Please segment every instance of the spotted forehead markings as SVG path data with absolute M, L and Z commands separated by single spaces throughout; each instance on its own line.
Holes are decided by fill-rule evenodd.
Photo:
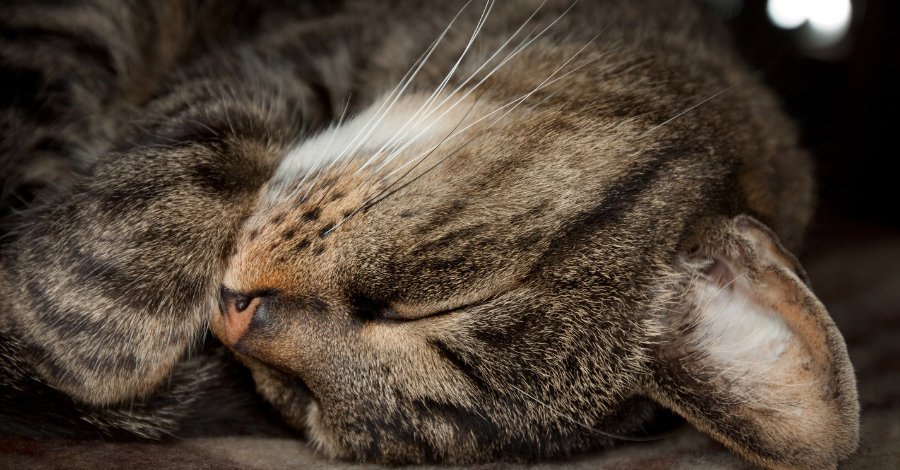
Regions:
M 412 142 L 406 151 L 401 152 L 393 161 L 401 165 L 420 155 L 422 151 L 440 142 L 456 129 L 461 119 L 465 117 L 472 103 L 459 103 L 452 97 L 436 111 L 421 112 L 422 108 L 429 96 L 415 94 L 399 100 L 392 105 L 384 105 L 384 99 L 377 101 L 362 112 L 338 126 L 333 126 L 312 137 L 306 139 L 288 151 L 277 169 L 274 180 L 283 188 L 298 184 L 307 173 L 336 163 L 343 158 L 353 155 L 364 162 L 380 151 L 376 164 L 385 156 L 391 153 L 391 148 L 398 148 Z M 445 99 L 440 97 L 435 102 L 440 103 Z

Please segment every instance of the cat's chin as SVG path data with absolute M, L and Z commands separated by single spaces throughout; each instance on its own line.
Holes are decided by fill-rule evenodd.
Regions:
M 303 432 L 310 445 L 329 458 L 350 459 L 354 457 L 354 453 L 340 445 L 338 440 L 321 418 L 320 406 L 310 389 L 302 379 L 282 372 L 260 361 L 236 351 L 235 356 L 251 371 L 258 392 L 274 407 L 288 425 Z
M 249 369 L 256 385 L 256 389 L 281 415 L 287 424 L 296 429 L 309 433 L 310 417 L 318 414 L 318 405 L 309 388 L 300 378 L 281 372 L 253 358 L 235 351 L 234 356 Z
M 348 446 L 346 436 L 341 434 L 340 428 L 350 423 L 340 423 L 337 427 L 330 423 L 316 396 L 302 379 L 280 371 L 258 360 L 236 352 L 235 356 L 251 371 L 258 392 L 274 407 L 288 424 L 303 433 L 308 442 L 316 451 L 329 458 L 393 465 L 436 463 L 455 465 L 466 465 L 488 463 L 501 459 L 508 462 L 529 463 L 540 461 L 565 459 L 590 454 L 631 441 L 655 440 L 684 425 L 684 419 L 646 396 L 637 394 L 623 400 L 614 411 L 602 418 L 589 433 L 590 438 L 570 447 L 559 442 L 556 451 L 534 455 L 524 452 L 520 455 L 509 453 L 497 456 L 496 449 L 462 446 L 438 459 L 422 454 L 419 445 L 439 447 L 439 442 L 420 442 L 409 448 L 410 443 L 400 442 L 387 443 L 383 449 L 374 441 L 360 447 Z M 396 452 L 404 448 L 407 452 Z M 502 440 L 504 436 L 494 436 Z M 377 414 L 378 410 L 369 410 Z

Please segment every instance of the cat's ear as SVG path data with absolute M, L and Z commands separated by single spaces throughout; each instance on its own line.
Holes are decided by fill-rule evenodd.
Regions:
M 774 233 L 757 221 L 743 215 L 706 232 L 693 247 L 681 254 L 676 262 L 680 277 L 678 294 L 662 320 L 662 333 L 654 359 L 654 375 L 646 393 L 677 412 L 698 428 L 755 463 L 774 469 L 830 469 L 856 449 L 858 443 L 859 411 L 855 379 L 843 339 L 823 305 L 810 290 L 806 276 L 797 260 L 782 247 Z

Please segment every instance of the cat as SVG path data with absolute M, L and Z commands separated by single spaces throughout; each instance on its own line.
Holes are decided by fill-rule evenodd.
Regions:
M 15 208 L 3 243 L 0 333 L 4 433 L 40 437 L 101 435 L 157 438 L 180 431 L 198 410 L 217 407 L 210 394 L 236 377 L 232 356 L 250 371 L 258 393 L 325 455 L 390 464 L 429 462 L 461 463 L 569 457 L 639 437 L 662 405 L 753 463 L 772 469 L 831 469 L 857 448 L 859 412 L 854 375 L 841 337 L 790 250 L 799 248 L 814 204 L 811 163 L 777 102 L 733 51 L 723 27 L 690 0 L 371 2 L 96 2 L 28 2 L 3 5 L 2 72 L 10 86 L 2 97 L 4 203 Z M 211 353 L 195 353 L 208 328 L 230 352 L 207 340 Z

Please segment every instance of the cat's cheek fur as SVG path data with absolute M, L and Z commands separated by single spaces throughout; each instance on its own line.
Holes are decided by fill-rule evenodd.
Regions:
M 854 375 L 843 340 L 826 310 L 810 290 L 803 271 L 796 259 L 783 249 L 773 232 L 755 220 L 743 215 L 709 232 L 704 243 L 695 247 L 677 260 L 686 290 L 671 314 L 661 320 L 669 329 L 659 347 L 655 378 L 645 391 L 657 401 L 676 410 L 697 427 L 755 463 L 774 469 L 831 469 L 857 447 L 859 411 Z

